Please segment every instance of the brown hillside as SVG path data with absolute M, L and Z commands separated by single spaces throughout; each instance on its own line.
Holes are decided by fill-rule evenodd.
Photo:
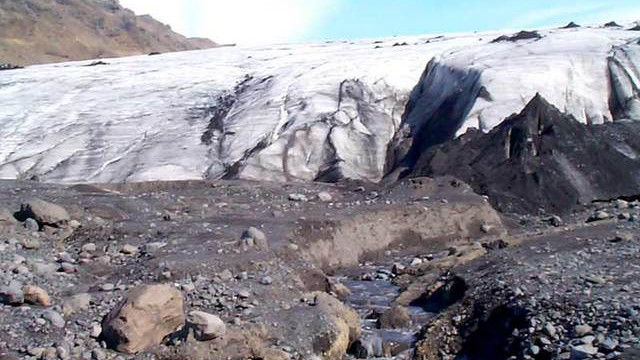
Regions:
M 147 15 L 137 16 L 130 10 L 122 7 L 117 0 L 0 0 L 0 63 L 8 63 L 25 65 L 97 58 L 124 56 L 154 52 L 166 52 L 209 48 L 217 45 L 211 40 L 198 38 L 190 39 L 175 32 L 167 25 L 161 23 Z

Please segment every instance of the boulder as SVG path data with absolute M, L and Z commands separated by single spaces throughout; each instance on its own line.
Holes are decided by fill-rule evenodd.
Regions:
M 243 245 L 249 246 L 256 246 L 260 248 L 264 249 L 268 248 L 268 243 L 265 233 L 255 227 L 250 227 L 242 233 L 241 240 Z
M 144 285 L 131 290 L 123 300 L 102 320 L 102 337 L 109 347 L 128 354 L 134 354 L 161 343 L 164 338 L 182 328 L 185 323 L 183 297 L 181 293 L 171 285 Z
M 218 316 L 200 311 L 192 311 L 188 314 L 187 321 L 189 325 L 194 331 L 195 338 L 199 341 L 207 341 L 219 338 L 225 335 L 226 331 L 226 325 Z
M 324 313 L 337 319 L 344 321 L 348 328 L 349 338 L 350 343 L 360 338 L 361 334 L 361 329 L 359 316 L 356 311 L 345 305 L 340 301 L 334 297 L 324 292 L 317 292 L 313 294 L 314 296 L 314 305 L 320 309 Z
M 41 229 L 43 226 L 57 227 L 62 227 L 67 225 L 71 219 L 67 211 L 63 208 L 55 204 L 39 199 L 31 199 L 21 205 L 21 208 L 17 215 L 18 219 L 23 221 L 29 218 L 36 220 Z
M 406 307 L 399 306 L 395 306 L 383 313 L 378 320 L 378 327 L 384 329 L 396 329 L 407 328 L 411 326 L 411 315 L 409 311 Z

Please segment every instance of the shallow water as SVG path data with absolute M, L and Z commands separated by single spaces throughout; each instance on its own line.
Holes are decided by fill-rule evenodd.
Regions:
M 426 312 L 421 307 L 409 307 L 412 317 L 412 327 L 402 329 L 377 329 L 377 317 L 371 315 L 383 313 L 389 309 L 400 292 L 400 288 L 388 279 L 364 280 L 348 278 L 337 279 L 351 290 L 351 295 L 346 299 L 346 303 L 357 311 L 361 318 L 362 330 L 362 344 L 368 344 L 373 350 L 374 355 L 368 358 L 382 358 L 381 347 L 393 349 L 392 354 L 398 357 L 406 355 L 410 352 L 417 340 L 417 333 L 422 325 L 434 315 Z

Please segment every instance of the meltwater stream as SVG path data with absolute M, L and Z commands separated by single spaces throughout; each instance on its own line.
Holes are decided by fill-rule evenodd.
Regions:
M 356 310 L 360 316 L 362 327 L 362 336 L 360 342 L 360 350 L 350 355 L 359 358 L 378 358 L 401 359 L 410 358 L 420 329 L 435 314 L 424 311 L 421 307 L 413 306 L 408 308 L 411 314 L 411 323 L 408 328 L 394 329 L 387 329 L 379 328 L 378 317 L 390 309 L 400 292 L 400 287 L 391 282 L 391 274 L 382 268 L 371 267 L 372 273 L 376 275 L 356 278 L 348 278 L 344 277 L 335 279 L 350 289 L 351 293 L 346 300 L 347 305 Z

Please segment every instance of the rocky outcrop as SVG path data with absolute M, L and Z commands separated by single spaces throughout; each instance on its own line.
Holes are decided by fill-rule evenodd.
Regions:
M 147 285 L 136 288 L 128 293 L 125 299 L 102 320 L 102 337 L 110 347 L 122 352 L 132 354 L 142 351 L 152 346 L 160 344 L 164 338 L 183 327 L 185 323 L 182 294 L 171 285 Z
M 412 173 L 415 176 L 427 175 L 432 176 L 447 174 L 459 177 L 470 184 L 476 192 L 486 195 L 497 209 L 512 212 L 537 212 L 540 208 L 550 212 L 567 212 L 577 205 L 595 201 L 640 194 L 640 181 L 635 174 L 640 168 L 640 143 L 635 135 L 640 129 L 640 123 L 629 121 L 583 127 L 573 116 L 563 113 L 537 94 L 519 114 L 511 116 L 495 129 L 487 134 L 476 131 L 471 131 L 457 139 L 429 149 L 421 155 Z
M 13 70 L 20 69 L 23 67 L 15 65 L 11 64 L 4 63 L 0 63 L 0 71 L 5 70 Z
M 521 31 L 516 34 L 512 35 L 503 35 L 491 41 L 495 43 L 502 42 L 515 42 L 525 40 L 538 40 L 543 37 L 536 31 Z

